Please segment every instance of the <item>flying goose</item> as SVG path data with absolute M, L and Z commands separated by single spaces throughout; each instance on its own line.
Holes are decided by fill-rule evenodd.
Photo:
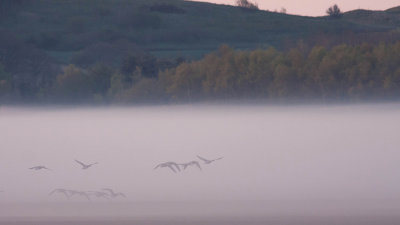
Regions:
M 183 166 L 184 171 L 187 167 L 191 166 L 195 165 L 193 166 L 197 166 L 201 171 L 202 169 L 198 161 L 191 161 L 191 162 L 179 164 L 179 165 Z
M 95 197 L 100 198 L 104 198 L 108 200 L 109 200 L 109 194 L 105 192 L 97 191 L 91 191 L 88 193 L 92 193 Z
M 52 170 L 46 167 L 41 165 L 42 166 L 35 166 L 28 169 L 39 171 L 38 170 L 46 169 L 47 170 Z
M 154 170 L 160 167 L 161 168 L 169 167 L 167 168 L 170 168 L 174 173 L 178 172 L 174 169 L 176 168 L 179 171 L 181 171 L 178 164 L 174 162 L 166 162 L 164 163 L 158 164 L 154 169 Z
M 112 190 L 113 189 L 108 188 L 104 188 L 102 189 L 109 192 L 111 197 L 114 198 L 118 197 L 119 196 L 126 198 L 126 195 L 123 193 L 119 192 L 117 193 Z
M 57 188 L 59 189 L 54 189 L 53 191 L 48 194 L 51 195 L 52 195 L 56 193 L 64 194 L 68 200 L 70 197 L 68 191 L 69 193 L 69 191 L 65 189 Z
M 90 197 L 86 192 L 73 190 L 67 190 L 70 196 L 73 196 L 78 195 L 86 198 L 90 201 L 91 200 Z
M 223 157 L 218 158 L 210 160 L 204 158 L 197 155 L 198 158 L 202 160 L 205 164 L 209 164 L 217 160 L 223 159 Z
M 97 162 L 90 164 L 85 164 L 75 159 L 76 162 L 82 166 L 82 169 L 87 169 L 96 164 L 98 164 L 98 162 Z

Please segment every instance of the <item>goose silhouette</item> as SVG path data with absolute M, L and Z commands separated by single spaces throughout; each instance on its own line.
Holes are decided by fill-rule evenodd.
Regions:
M 97 162 L 90 164 L 86 164 L 82 162 L 75 159 L 76 162 L 82 166 L 82 169 L 88 169 L 92 166 L 96 164 L 98 164 L 98 162 Z
M 179 172 L 181 171 L 179 165 L 177 163 L 173 162 L 166 162 L 164 163 L 158 164 L 154 169 L 154 170 L 158 168 L 167 168 L 165 167 L 170 168 L 174 173 L 178 172 L 176 170 L 180 171 Z
M 102 190 L 108 191 L 110 196 L 113 198 L 117 198 L 119 196 L 126 198 L 126 195 L 124 193 L 118 192 L 114 192 L 112 189 L 108 188 L 103 188 Z
M 90 191 L 89 193 L 93 194 L 95 197 L 99 198 L 103 198 L 109 200 L 109 194 L 105 192 L 97 191 Z
M 191 162 L 179 164 L 179 165 L 183 166 L 184 171 L 187 167 L 192 166 L 197 166 L 201 171 L 202 169 L 198 161 L 191 161 Z
M 28 169 L 39 171 L 37 170 L 44 170 L 42 169 L 46 170 L 50 170 L 50 171 L 52 170 L 46 167 L 41 165 L 42 166 L 35 166 Z
M 68 200 L 70 198 L 69 193 L 70 192 L 66 189 L 58 188 L 59 189 L 54 189 L 53 191 L 48 194 L 51 195 L 52 195 L 56 193 L 64 194 Z
M 203 158 L 203 157 L 197 155 L 198 158 L 204 162 L 204 164 L 209 164 L 214 162 L 214 161 L 223 159 L 223 157 L 221 157 L 214 159 L 211 160 Z
M 70 197 L 71 195 L 71 197 L 76 195 L 84 197 L 90 201 L 91 200 L 89 194 L 85 192 L 81 191 L 71 190 L 67 190 L 69 194 Z

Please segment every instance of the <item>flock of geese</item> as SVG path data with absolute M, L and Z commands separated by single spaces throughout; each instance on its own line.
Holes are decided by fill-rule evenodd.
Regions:
M 80 161 L 76 160 L 75 160 L 80 166 L 81 164 L 82 169 L 88 169 L 94 165 L 99 163 L 97 162 L 90 164 L 86 164 Z M 35 170 L 50 170 L 50 171 L 52 170 L 48 168 L 45 166 L 41 165 L 39 166 L 35 166 L 28 169 Z
M 58 188 L 51 191 L 49 195 L 59 194 L 65 196 L 68 200 L 75 196 L 82 197 L 90 201 L 93 197 L 100 198 L 108 200 L 120 197 L 126 198 L 125 194 L 121 192 L 116 192 L 109 188 L 104 188 L 98 191 L 83 191 L 60 188 Z M 176 173 L 185 170 L 189 167 L 196 166 L 199 170 L 203 170 L 199 162 L 199 161 L 194 160 L 186 163 L 178 163 L 170 161 L 158 164 L 154 169 L 163 168 L 169 168 L 172 172 Z M 197 155 L 197 158 L 204 164 L 210 164 L 218 160 L 224 159 L 222 157 L 214 159 L 207 159 Z M 98 162 L 87 164 L 75 159 L 75 162 L 79 164 L 83 170 L 86 170 L 99 163 Z M 35 166 L 28 169 L 37 171 L 44 170 L 52 171 L 53 170 L 43 165 L 38 165 L 40 166 Z M 4 191 L 0 189 L 0 193 L 3 193 Z
M 126 198 L 126 195 L 120 192 L 118 193 L 114 192 L 112 189 L 108 188 L 104 188 L 100 191 L 81 191 L 58 188 L 49 193 L 49 195 L 57 194 L 61 194 L 65 196 L 68 200 L 69 199 L 74 196 L 78 196 L 83 197 L 90 201 L 92 196 L 94 196 L 98 198 L 103 198 L 107 200 L 111 200 L 109 199 L 112 198 L 122 197 Z
M 203 170 L 202 169 L 199 162 L 195 160 L 185 163 L 168 162 L 161 163 L 157 165 L 154 169 L 161 168 L 167 168 L 171 169 L 174 173 L 180 172 L 181 170 L 180 166 L 182 166 L 184 170 L 190 166 L 195 166 L 201 170 Z M 209 164 L 214 162 L 215 161 L 222 159 L 223 157 L 218 158 L 209 160 L 210 159 L 206 159 L 197 155 L 197 159 L 198 158 L 203 161 L 204 164 Z

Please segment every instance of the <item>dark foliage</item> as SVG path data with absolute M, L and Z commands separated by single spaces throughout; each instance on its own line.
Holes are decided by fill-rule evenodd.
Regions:
M 242 10 L 250 12 L 258 11 L 259 10 L 258 5 L 257 3 L 253 3 L 248 0 L 236 0 L 236 5 L 240 7 Z
M 326 12 L 331 18 L 335 18 L 336 19 L 342 17 L 343 14 L 342 13 L 340 9 L 337 4 L 334 5 L 328 8 Z
M 95 43 L 87 47 L 72 57 L 72 63 L 80 67 L 86 68 L 98 63 L 105 64 L 114 67 L 118 67 L 124 59 L 130 55 L 144 54 L 144 51 L 136 45 L 126 40 L 119 40 L 114 42 L 110 43 L 103 42 Z
M 140 69 L 143 76 L 146 77 L 152 78 L 157 76 L 158 68 L 157 64 L 157 60 L 154 56 L 147 54 L 144 54 L 140 55 L 130 55 L 126 57 L 123 61 L 120 69 L 123 74 L 128 74 L 126 75 L 132 74 L 138 69 Z
M 4 71 L 10 74 L 9 82 L 11 83 L 11 87 L 10 91 L 13 92 L 14 96 L 23 98 L 24 99 L 32 99 L 38 96 L 43 89 L 49 89 L 52 85 L 59 70 L 54 61 L 43 52 L 19 40 L 14 35 L 3 32 L 0 36 L 0 61 L 4 66 Z

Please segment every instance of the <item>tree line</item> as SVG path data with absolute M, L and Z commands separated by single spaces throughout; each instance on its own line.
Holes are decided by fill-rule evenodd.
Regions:
M 247 51 L 236 50 L 226 45 L 221 46 L 218 50 L 207 55 L 203 59 L 192 61 L 185 61 L 181 59 L 163 60 L 148 56 L 139 58 L 129 57 L 124 60 L 118 68 L 99 63 L 86 68 L 82 68 L 75 65 L 67 65 L 57 74 L 52 82 L 38 89 L 36 93 L 32 93 L 35 100 L 54 102 L 97 102 L 106 103 L 119 102 L 132 103 L 161 101 L 174 102 L 194 101 L 222 99 L 262 99 L 283 100 L 287 99 L 356 100 L 381 99 L 398 99 L 400 95 L 400 42 L 390 43 L 350 45 L 342 44 L 331 47 L 316 46 L 308 47 L 301 42 L 296 47 L 283 51 L 272 48 L 251 50 Z M 6 71 L 4 66 L 0 64 L 0 100 L 4 101 L 12 99 L 16 88 L 14 84 L 13 75 Z
M 315 46 L 310 49 L 300 44 L 296 47 L 286 51 L 279 51 L 273 48 L 250 51 L 236 51 L 224 45 L 216 52 L 208 55 L 200 61 L 184 63 L 175 68 L 162 72 L 159 79 L 162 80 L 167 94 L 175 99 L 210 98 L 264 98 L 275 99 L 290 98 L 345 99 L 371 99 L 400 97 L 400 42 L 392 44 L 381 43 L 377 45 L 365 44 L 354 46 L 343 44 L 335 46 L 329 49 L 321 46 Z

